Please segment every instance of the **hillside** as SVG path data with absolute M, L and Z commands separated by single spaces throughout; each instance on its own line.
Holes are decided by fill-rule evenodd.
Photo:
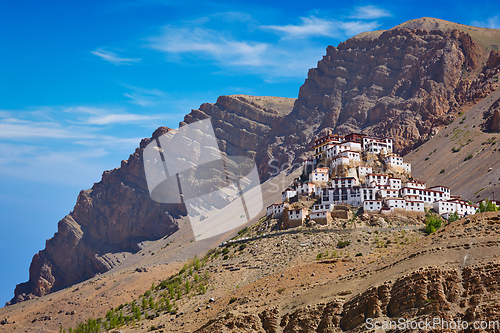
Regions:
M 74 210 L 59 222 L 58 231 L 32 260 L 29 281 L 18 285 L 10 305 L 0 310 L 0 331 L 52 332 L 98 318 L 107 323 L 121 319 L 120 330 L 124 332 L 244 332 L 363 331 L 369 329 L 362 324 L 366 319 L 425 318 L 437 316 L 467 320 L 496 319 L 500 297 L 498 292 L 500 213 L 488 213 L 458 220 L 428 237 L 424 234 L 422 217 L 415 214 L 366 215 L 351 207 L 350 219 L 336 221 L 335 227 L 310 226 L 278 233 L 273 221 L 263 217 L 264 211 L 241 228 L 203 241 L 194 241 L 184 205 L 160 204 L 150 200 L 142 158 L 146 145 L 171 129 L 161 126 L 149 138 L 143 139 L 134 153 L 116 169 L 104 172 L 101 181 L 79 195 Z M 220 96 L 216 103 L 205 103 L 185 116 L 180 126 L 211 117 L 220 150 L 225 154 L 255 158 L 262 182 L 264 207 L 281 200 L 281 193 L 302 171 L 289 166 L 310 156 L 311 141 L 326 133 L 346 134 L 352 131 L 361 131 L 369 135 L 393 137 L 396 151 L 412 164 L 412 176 L 431 185 L 444 185 L 467 199 L 478 200 L 496 194 L 500 176 L 495 166 L 500 152 L 498 137 L 500 130 L 500 54 L 495 51 L 500 43 L 500 30 L 475 28 L 431 18 L 424 18 L 404 23 L 390 30 L 359 34 L 336 47 L 330 46 L 316 68 L 311 69 L 297 99 L 240 95 Z M 285 171 L 273 178 L 270 161 Z M 232 237 L 251 237 L 222 245 Z
M 481 124 L 489 122 L 484 118 L 488 113 L 492 113 L 497 109 L 500 98 L 500 91 L 496 91 L 472 107 L 466 110 L 451 123 L 441 129 L 427 142 L 404 157 L 413 165 L 412 173 L 415 178 L 424 180 L 431 185 L 441 184 L 450 187 L 452 192 L 461 194 L 464 198 L 474 201 L 485 199 L 500 198 L 500 171 L 497 166 L 500 158 L 500 145 L 498 145 L 499 133 L 486 131 Z
M 219 315 L 217 320 L 206 325 L 198 332 L 241 332 L 250 331 L 273 332 L 302 332 L 309 329 L 318 332 L 349 332 L 372 331 L 365 323 L 366 318 L 374 318 L 380 321 L 396 320 L 400 318 L 423 321 L 437 317 L 450 321 L 465 321 L 471 324 L 475 321 L 498 321 L 498 311 L 500 262 L 498 257 L 499 213 L 489 213 L 463 219 L 450 224 L 433 235 L 420 239 L 415 243 L 400 250 L 389 250 L 374 261 L 355 260 L 345 266 L 347 272 L 332 280 L 319 263 L 313 269 L 322 275 L 318 278 L 313 275 L 303 276 L 299 267 L 297 276 L 282 275 L 284 281 L 298 279 L 309 286 L 297 292 L 295 296 L 276 305 L 235 314 L 231 311 Z M 330 275 L 343 270 L 336 265 L 331 265 Z M 390 237 L 399 237 L 393 232 Z M 443 330 L 439 325 L 437 331 Z M 407 332 L 411 329 L 400 329 Z M 494 328 L 499 329 L 498 323 Z
M 375 318 L 380 321 L 400 318 L 420 320 L 435 317 L 472 322 L 476 320 L 497 320 L 500 263 L 498 258 L 500 225 L 500 213 L 485 213 L 453 222 L 427 238 L 419 229 L 421 224 L 403 226 L 412 220 L 403 217 L 390 220 L 389 228 L 365 227 L 362 221 L 357 221 L 358 226 L 349 228 L 341 232 L 324 229 L 306 229 L 301 232 L 290 232 L 240 243 L 232 246 L 216 248 L 203 258 L 204 264 L 189 275 L 189 270 L 180 270 L 183 262 L 165 264 L 157 260 L 140 267 L 121 267 L 85 282 L 45 297 L 1 309 L 0 318 L 6 318 L 6 324 L 0 326 L 0 331 L 11 332 L 13 328 L 39 332 L 54 332 L 60 328 L 74 327 L 90 318 L 104 317 L 106 312 L 119 306 L 127 317 L 133 299 L 138 305 L 150 289 L 154 304 L 160 304 L 163 296 L 162 282 L 179 276 L 184 281 L 191 281 L 194 290 L 191 294 L 182 296 L 175 301 L 176 311 L 156 310 L 147 305 L 139 321 L 119 328 L 123 332 L 250 332 L 301 332 L 305 329 L 312 329 L 316 332 L 351 332 L 370 331 L 364 322 L 368 318 Z M 203 279 L 207 291 L 198 292 L 195 274 Z M 340 249 L 339 240 L 352 243 Z M 152 259 L 158 255 L 145 252 Z M 222 259 L 223 253 L 228 253 L 228 259 Z
M 498 87 L 497 61 L 491 60 L 498 57 L 497 49 L 500 44 L 500 30 L 470 27 L 435 19 L 422 18 L 404 23 L 389 30 L 361 34 L 341 43 L 337 47 L 329 46 L 323 59 L 319 61 L 317 67 L 309 70 L 308 77 L 302 86 L 292 112 L 283 119 L 267 142 L 267 149 L 257 156 L 260 166 L 265 169 L 270 156 L 283 164 L 306 159 L 308 146 L 314 138 L 329 132 L 343 135 L 353 131 L 361 131 L 366 134 L 380 137 L 389 136 L 396 140 L 396 152 L 404 154 L 416 146 L 426 141 L 437 131 L 452 120 L 462 108 L 469 106 L 487 95 Z M 289 128 L 295 129 L 291 134 Z
M 184 204 L 160 204 L 153 201 L 150 197 L 145 176 L 142 154 L 148 143 L 171 129 L 162 126 L 154 132 L 151 138 L 143 139 L 134 153 L 116 169 L 104 172 L 101 180 L 90 189 L 81 191 L 73 211 L 58 223 L 58 231 L 51 239 L 47 240 L 45 249 L 35 255 L 30 266 L 30 280 L 20 284 L 15 288 L 15 295 L 10 303 L 16 303 L 47 294 L 86 280 L 111 269 L 142 248 L 141 243 L 155 240 L 179 233 L 180 224 L 186 217 Z M 205 103 L 198 110 L 194 110 L 185 117 L 186 122 L 194 121 L 195 117 L 199 119 L 212 118 L 220 150 L 231 155 L 240 155 L 253 157 L 262 143 L 262 138 L 280 118 L 290 112 L 294 99 L 271 97 L 255 97 L 243 95 L 221 96 L 215 104 Z M 277 196 L 264 199 L 264 204 L 270 204 L 277 200 Z

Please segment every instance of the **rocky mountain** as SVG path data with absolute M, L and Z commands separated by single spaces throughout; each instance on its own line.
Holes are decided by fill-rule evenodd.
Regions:
M 316 68 L 310 69 L 306 81 L 302 86 L 292 112 L 273 130 L 273 136 L 268 138 L 267 149 L 258 156 L 261 168 L 265 169 L 270 159 L 274 158 L 283 163 L 302 160 L 310 142 L 317 136 L 329 132 L 344 134 L 354 131 L 360 131 L 372 135 L 393 137 L 396 151 L 403 154 L 427 140 L 442 127 L 451 122 L 462 108 L 479 100 L 498 87 L 497 52 L 500 42 L 500 30 L 470 27 L 436 19 L 423 18 L 407 22 L 389 30 L 360 34 L 336 46 L 329 46 L 325 55 Z
M 378 322 L 379 329 L 383 322 L 411 325 L 411 321 L 424 322 L 439 318 L 441 323 L 432 328 L 436 331 L 446 331 L 443 321 L 467 324 L 471 329 L 475 321 L 493 322 L 498 319 L 500 293 L 500 264 L 496 254 L 499 246 L 500 220 L 498 213 L 487 213 L 454 222 L 430 236 L 421 239 L 412 245 L 380 257 L 376 260 L 347 260 L 340 265 L 338 260 L 319 263 L 314 268 L 314 273 L 323 273 L 318 282 L 310 269 L 304 277 L 303 265 L 281 275 L 281 285 L 287 286 L 290 280 L 297 280 L 301 287 L 286 299 L 282 298 L 278 303 L 272 301 L 273 295 L 266 297 L 267 302 L 254 306 L 240 302 L 240 306 L 227 305 L 226 310 L 200 328 L 196 332 L 313 332 L 364 332 L 373 331 L 371 324 Z M 403 332 L 422 331 L 409 326 L 393 326 L 391 330 Z M 346 272 L 333 279 L 329 278 L 333 272 L 340 272 L 344 265 L 350 267 Z M 276 277 L 270 276 L 260 283 L 269 286 Z M 488 330 L 496 332 L 499 328 L 499 322 Z M 461 327 L 456 327 L 459 332 L 469 331 Z M 324 269 L 324 265 L 332 265 L 329 269 Z M 361 236 L 352 234 L 351 239 Z
M 45 249 L 35 255 L 29 268 L 30 276 L 29 281 L 19 284 L 15 290 L 15 296 L 8 304 L 12 304 L 48 294 L 110 270 L 130 255 L 140 250 L 139 243 L 150 240 L 156 240 L 170 235 L 179 230 L 179 221 L 186 213 L 184 205 L 160 204 L 151 200 L 146 181 L 142 156 L 144 148 L 154 139 L 169 131 L 168 127 L 160 127 L 153 133 L 151 138 L 143 139 L 135 152 L 116 169 L 104 172 L 101 180 L 90 189 L 81 191 L 73 211 L 58 222 L 58 231 L 53 238 L 47 240 Z M 292 110 L 294 99 L 274 97 L 256 97 L 242 95 L 220 96 L 216 104 L 206 103 L 186 116 L 180 125 L 211 117 L 221 151 L 234 155 L 245 155 L 253 157 L 262 144 L 262 139 L 281 118 Z
M 316 68 L 311 69 L 297 99 L 238 95 L 219 97 L 216 103 L 206 103 L 189 113 L 180 125 L 187 124 L 200 119 L 211 118 L 221 150 L 229 155 L 245 155 L 256 159 L 262 181 L 271 173 L 270 162 L 274 159 L 283 165 L 304 160 L 313 138 L 328 132 L 343 134 L 352 131 L 360 131 L 379 136 L 393 136 L 398 152 L 404 153 L 443 132 L 445 127 L 456 122 L 456 116 L 498 88 L 499 61 L 500 30 L 475 28 L 435 19 L 424 18 L 407 22 L 389 30 L 361 34 L 337 45 L 328 47 L 325 55 Z M 90 189 L 81 192 L 73 211 L 59 222 L 58 231 L 46 244 L 46 248 L 35 255 L 31 264 L 29 281 L 17 286 L 12 304 L 59 290 L 109 270 L 141 249 L 143 241 L 156 240 L 173 234 L 180 228 L 179 222 L 186 214 L 183 206 L 157 204 L 150 199 L 146 183 L 142 161 L 143 150 L 150 141 L 168 131 L 168 128 L 158 128 L 151 137 L 142 141 L 139 148 L 118 168 L 103 173 L 102 180 Z M 481 115 L 482 126 L 492 131 L 498 127 L 498 114 L 492 103 L 489 115 Z M 417 179 L 427 166 L 423 164 L 421 154 L 415 157 Z M 457 183 L 456 178 L 450 177 L 448 181 Z M 273 201 L 276 193 L 267 199 Z M 476 185 L 468 187 L 477 191 Z M 442 175 L 454 175 L 445 171 Z
M 102 180 L 91 188 L 80 192 L 74 209 L 58 223 L 58 231 L 51 239 L 47 240 L 45 249 L 35 255 L 29 268 L 30 277 L 28 281 L 17 286 L 11 304 L 47 294 L 72 285 L 106 271 L 113 267 L 128 254 L 135 252 L 139 249 L 137 244 L 145 240 L 157 239 L 173 233 L 179 229 L 175 220 L 185 213 L 184 207 L 177 205 L 160 205 L 150 199 L 144 172 L 142 157 L 142 150 L 152 139 L 144 139 L 136 150 L 126 161 L 122 161 L 121 167 L 103 173 Z M 160 128 L 152 134 L 154 138 L 169 130 L 168 128 Z
M 439 184 L 449 187 L 453 193 L 460 194 L 463 198 L 474 201 L 486 199 L 498 199 L 500 195 L 500 171 L 497 166 L 500 156 L 500 147 L 498 143 L 499 133 L 497 126 L 500 98 L 500 90 L 497 90 L 473 106 L 465 110 L 453 121 L 438 131 L 425 143 L 405 156 L 405 160 L 412 163 L 412 176 L 417 179 L 425 180 L 430 187 Z

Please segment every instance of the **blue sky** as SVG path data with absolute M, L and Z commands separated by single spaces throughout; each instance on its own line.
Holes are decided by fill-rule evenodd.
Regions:
M 236 2 L 224 1 L 182 2 L 155 0 L 127 1 L 48 1 L 2 0 L 0 4 L 0 164 L 0 268 L 0 306 L 12 297 L 15 284 L 26 281 L 31 258 L 57 230 L 57 222 L 72 210 L 80 190 L 89 188 L 100 179 L 102 171 L 116 167 L 134 151 L 142 137 L 148 137 L 159 126 L 177 127 L 184 115 L 204 102 L 215 102 L 219 95 L 243 93 L 247 94 L 296 97 L 309 69 L 325 54 L 325 49 L 363 31 L 389 28 L 407 20 L 427 16 L 468 24 L 500 29 L 500 11 L 496 1 L 484 1 L 479 4 L 462 1 L 431 2 L 427 1 L 405 3 L 400 1 L 357 2 L 313 1 L 289 2 Z

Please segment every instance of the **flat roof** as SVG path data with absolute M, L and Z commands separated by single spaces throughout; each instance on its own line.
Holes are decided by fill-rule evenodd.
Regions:
M 444 188 L 451 189 L 449 187 L 441 185 L 436 185 L 438 186 L 433 186 L 429 187 L 430 189 L 438 187 L 443 187 Z
M 355 177 L 334 177 L 336 178 L 331 178 L 331 180 L 340 179 L 355 179 Z

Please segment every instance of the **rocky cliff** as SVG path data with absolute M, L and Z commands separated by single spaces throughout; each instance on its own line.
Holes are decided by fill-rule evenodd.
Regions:
M 230 155 L 236 155 L 247 156 L 254 158 L 257 152 L 263 149 L 264 139 L 270 132 L 272 128 L 276 128 L 285 115 L 291 112 L 295 99 L 290 98 L 270 97 L 262 97 L 243 95 L 233 95 L 231 96 L 220 96 L 215 104 L 211 103 L 205 103 L 201 105 L 199 109 L 190 112 L 179 125 L 187 124 L 207 118 L 211 118 L 219 144 L 220 150 Z
M 281 332 L 285 333 L 306 332 L 373 332 L 369 319 L 380 322 L 407 323 L 407 321 L 433 321 L 434 317 L 443 321 L 467 323 L 471 329 L 474 321 L 485 321 L 496 325 L 485 331 L 498 331 L 498 320 L 500 292 L 500 263 L 496 254 L 499 246 L 500 216 L 496 211 L 481 215 L 477 215 L 454 222 L 409 247 L 407 251 L 401 250 L 386 262 L 380 258 L 380 265 L 373 269 L 364 269 L 365 260 L 344 276 L 329 281 L 325 276 L 325 285 L 319 285 L 307 292 L 307 277 L 288 300 L 282 300 L 279 306 L 260 308 L 221 311 L 217 318 L 204 325 L 196 332 Z M 382 331 L 414 332 L 426 330 L 394 325 L 391 330 L 387 329 Z M 440 324 L 433 328 L 435 332 L 447 331 Z M 458 332 L 481 331 L 456 327 Z M 294 272 L 292 280 L 302 275 Z
M 311 69 L 297 99 L 270 97 L 255 97 L 243 95 L 221 96 L 216 103 L 206 103 L 187 115 L 181 125 L 211 117 L 221 150 L 229 155 L 244 155 L 256 158 L 262 180 L 269 176 L 271 160 L 276 159 L 282 164 L 302 161 L 313 138 L 330 131 L 343 134 L 353 131 L 363 131 L 368 134 L 394 137 L 397 152 L 404 152 L 426 140 L 452 121 L 461 108 L 484 97 L 498 86 L 498 53 L 490 50 L 500 45 L 500 30 L 475 28 L 433 19 L 413 20 L 387 31 L 362 34 L 341 43 L 337 47 L 329 46 L 325 55 L 316 68 Z M 88 190 L 80 192 L 74 211 L 59 222 L 58 231 L 47 243 L 45 249 L 34 256 L 30 269 L 30 278 L 28 282 L 18 285 L 12 302 L 18 302 L 63 288 L 108 270 L 118 263 L 117 253 L 130 253 L 138 250 L 137 243 L 171 234 L 178 230 L 177 219 L 185 214 L 184 207 L 157 204 L 149 198 L 142 163 L 142 152 L 147 143 L 169 129 L 160 127 L 150 139 L 143 140 L 140 146 L 121 167 L 104 173 L 101 181 Z
M 142 140 L 138 149 L 118 168 L 103 173 L 102 180 L 89 189 L 80 192 L 73 211 L 58 222 L 58 232 L 46 242 L 46 248 L 34 256 L 31 264 L 29 281 L 19 284 L 15 290 L 15 295 L 9 305 L 53 292 L 107 271 L 118 264 L 126 256 L 139 250 L 138 243 L 147 240 L 155 240 L 172 234 L 178 230 L 178 219 L 186 215 L 184 205 L 160 204 L 151 200 L 146 181 L 142 156 L 144 149 L 150 141 L 169 131 L 168 127 L 160 127 L 153 133 L 151 138 Z M 193 110 L 180 125 L 193 122 L 200 119 L 211 118 L 221 150 L 231 155 L 245 155 L 253 157 L 262 144 L 263 138 L 282 117 L 291 111 L 295 99 L 272 97 L 257 97 L 241 95 L 221 96 L 215 104 L 205 103 L 197 110 Z
M 474 28 L 434 19 L 423 19 L 412 21 L 384 32 L 364 33 L 338 45 L 328 47 L 325 55 L 316 68 L 310 69 L 306 80 L 301 88 L 293 110 L 273 131 L 276 135 L 268 138 L 267 149 L 259 155 L 260 166 L 265 169 L 269 159 L 274 158 L 283 163 L 302 160 L 309 144 L 316 136 L 331 132 L 342 134 L 358 131 L 377 136 L 389 136 L 395 139 L 396 152 L 404 153 L 431 137 L 441 127 L 449 123 L 464 105 L 478 101 L 497 87 L 494 56 L 487 61 L 493 47 L 500 44 L 500 30 Z
M 498 278 L 500 277 L 500 262 L 459 269 L 426 268 L 407 274 L 396 281 L 372 288 L 345 303 L 340 299 L 308 306 L 289 313 L 280 313 L 278 309 L 266 309 L 259 313 L 236 316 L 227 315 L 196 332 L 257 332 L 276 333 L 321 332 L 319 333 L 372 331 L 368 319 L 372 318 L 371 323 L 379 322 L 381 327 L 383 321 L 394 323 L 393 329 L 399 328 L 399 332 L 413 332 L 412 327 L 404 327 L 406 320 L 423 321 L 429 320 L 432 324 L 434 317 L 443 320 L 466 323 L 472 327 L 475 321 L 493 322 L 498 319 L 497 315 L 500 310 L 500 306 L 496 302 L 499 296 Z M 435 327 L 438 332 L 442 328 L 441 324 Z M 467 330 L 457 329 L 462 332 Z
M 162 205 L 150 200 L 144 172 L 142 157 L 143 149 L 152 139 L 144 139 L 127 161 L 122 161 L 121 167 L 103 173 L 102 180 L 91 188 L 80 192 L 74 210 L 58 222 L 58 232 L 46 242 L 46 248 L 34 256 L 29 270 L 30 276 L 29 281 L 18 285 L 11 303 L 15 303 L 53 292 L 92 277 L 98 273 L 103 273 L 121 261 L 112 254 L 138 251 L 137 244 L 142 241 L 156 239 L 173 233 L 178 229 L 176 218 L 186 213 L 181 205 Z M 170 129 L 163 127 L 154 132 L 153 137 L 159 136 Z

